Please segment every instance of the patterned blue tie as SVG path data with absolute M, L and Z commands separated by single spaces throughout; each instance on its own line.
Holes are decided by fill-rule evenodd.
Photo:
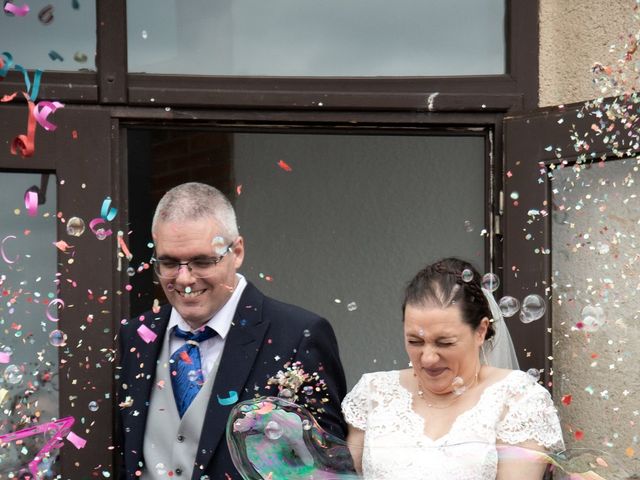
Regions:
M 170 360 L 170 371 L 172 384 L 174 395 L 180 417 L 181 419 L 200 390 L 204 381 L 202 370 L 200 350 L 198 344 L 216 335 L 215 331 L 208 326 L 195 332 L 188 332 L 181 329 L 176 326 L 173 333 L 178 337 L 186 340 L 186 343 L 172 354 Z

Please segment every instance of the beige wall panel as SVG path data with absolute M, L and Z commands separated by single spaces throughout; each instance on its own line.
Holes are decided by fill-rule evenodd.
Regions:
M 593 82 L 591 68 L 596 61 L 605 64 L 614 64 L 620 56 L 619 51 L 610 52 L 611 45 L 623 45 L 628 34 L 638 32 L 640 26 L 634 17 L 635 0 L 540 0 L 540 96 L 539 103 L 540 107 L 584 101 L 602 95 Z

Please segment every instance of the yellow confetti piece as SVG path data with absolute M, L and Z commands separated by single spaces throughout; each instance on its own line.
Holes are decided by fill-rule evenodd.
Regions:
M 3 388 L 1 389 L 0 390 L 0 404 L 2 404 L 5 400 L 9 392 L 9 391 Z

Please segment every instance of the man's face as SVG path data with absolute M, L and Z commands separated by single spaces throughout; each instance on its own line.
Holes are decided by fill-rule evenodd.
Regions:
M 186 266 L 180 267 L 176 276 L 172 278 L 158 278 L 168 300 L 171 304 L 192 328 L 196 329 L 203 325 L 223 306 L 233 293 L 237 282 L 236 271 L 242 265 L 244 250 L 242 237 L 237 237 L 230 250 L 217 265 L 213 266 L 205 278 L 195 278 Z M 184 262 L 219 257 L 221 252 L 219 240 L 222 235 L 222 230 L 217 222 L 211 218 L 170 222 L 161 222 L 156 225 L 153 234 L 157 259 L 162 260 L 170 260 Z M 232 239 L 225 239 L 230 243 Z

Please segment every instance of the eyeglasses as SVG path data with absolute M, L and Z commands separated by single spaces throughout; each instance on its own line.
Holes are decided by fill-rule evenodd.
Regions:
M 162 278 L 176 278 L 179 274 L 181 266 L 186 266 L 191 275 L 196 278 L 205 278 L 213 275 L 215 266 L 222 261 L 225 256 L 230 252 L 234 242 L 231 242 L 222 254 L 216 257 L 212 257 L 200 258 L 184 262 L 168 259 L 160 259 L 152 257 L 150 261 L 153 264 L 155 273 Z

